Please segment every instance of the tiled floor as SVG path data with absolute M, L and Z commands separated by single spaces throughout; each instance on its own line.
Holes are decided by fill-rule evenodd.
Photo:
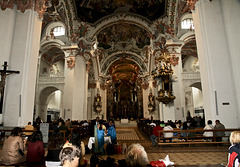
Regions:
M 117 130 L 118 144 L 121 144 L 126 143 L 127 147 L 133 143 L 139 143 L 143 145 L 145 149 L 148 154 L 149 161 L 155 161 L 160 159 L 164 159 L 168 154 L 170 159 L 170 160 L 176 164 L 174 165 L 213 165 L 226 166 L 227 162 L 228 150 L 228 146 L 211 146 L 205 147 L 207 146 L 197 147 L 183 147 L 171 146 L 165 147 L 152 147 L 151 144 L 152 146 L 150 139 L 144 134 L 135 126 L 125 126 L 127 125 L 122 126 L 118 125 L 116 128 Z M 115 155 L 111 155 L 111 157 L 115 158 L 115 160 L 124 159 L 125 155 L 126 154 L 119 154 Z M 88 154 L 84 157 L 89 161 L 92 154 Z M 107 154 L 102 156 L 105 160 L 107 158 Z

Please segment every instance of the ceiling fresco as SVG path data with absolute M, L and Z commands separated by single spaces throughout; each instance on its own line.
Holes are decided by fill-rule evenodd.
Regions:
M 76 14 L 81 21 L 90 23 L 94 23 L 100 19 L 104 17 L 113 13 L 116 9 L 120 7 L 124 7 L 129 8 L 129 12 L 132 13 L 140 15 L 146 18 L 151 21 L 153 21 L 164 15 L 165 15 L 166 9 L 166 1 L 168 0 L 74 0 L 74 1 L 76 8 Z
M 139 47 L 137 48 L 142 48 L 146 45 L 149 45 L 150 43 L 149 33 L 145 30 L 138 26 L 132 24 L 124 23 L 119 23 L 106 28 L 101 31 L 97 36 L 98 42 L 99 42 L 98 47 L 103 47 L 101 48 L 107 49 L 111 48 L 112 43 L 124 42 L 131 41 L 137 45 Z

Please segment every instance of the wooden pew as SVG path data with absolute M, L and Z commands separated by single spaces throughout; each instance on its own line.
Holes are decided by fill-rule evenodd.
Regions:
M 206 144 L 230 144 L 229 141 L 229 137 L 231 132 L 234 131 L 240 130 L 240 129 L 218 129 L 208 130 L 200 129 L 197 129 L 193 130 L 177 130 L 163 131 L 158 131 L 159 134 L 169 132 L 178 133 L 178 135 L 172 137 L 173 142 L 171 143 L 165 143 L 161 142 L 164 138 L 163 136 L 159 136 L 158 139 L 158 145 L 189 145 Z M 212 141 L 208 142 L 204 142 L 204 138 L 206 138 L 202 135 L 196 135 L 196 137 L 190 137 L 188 136 L 190 132 L 192 132 L 202 134 L 207 131 L 209 131 L 213 132 L 213 134 Z M 226 141 L 220 141 L 222 142 L 216 141 L 215 131 L 216 132 L 219 131 L 223 131 L 225 132 L 225 136 L 222 136 L 226 138 L 227 136 L 228 140 Z M 181 137 L 180 134 L 183 133 L 183 132 L 187 134 L 186 137 Z M 186 141 L 181 141 L 178 139 L 183 139 Z

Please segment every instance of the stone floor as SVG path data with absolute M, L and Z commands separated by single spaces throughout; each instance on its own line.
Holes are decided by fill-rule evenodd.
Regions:
M 125 125 L 121 126 L 120 124 L 116 126 L 118 144 L 122 145 L 124 142 L 128 146 L 134 143 L 139 143 L 144 146 L 145 149 L 148 154 L 149 161 L 155 161 L 160 159 L 164 159 L 168 154 L 170 159 L 176 165 L 183 165 L 187 166 L 192 165 L 209 165 L 226 166 L 227 162 L 228 152 L 228 146 L 200 146 L 196 147 L 192 146 L 191 147 L 185 146 L 171 146 L 157 147 L 153 147 L 149 138 L 139 130 L 136 126 L 131 125 L 129 126 Z M 117 160 L 125 158 L 125 154 L 118 154 L 114 155 L 110 155 Z M 84 157 L 89 161 L 92 154 L 88 154 Z M 107 154 L 100 157 L 107 158 Z

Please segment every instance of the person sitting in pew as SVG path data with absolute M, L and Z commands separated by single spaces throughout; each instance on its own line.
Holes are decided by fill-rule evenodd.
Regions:
M 24 151 L 26 143 L 26 140 L 23 140 L 21 137 L 22 132 L 21 128 L 17 127 L 15 127 L 11 132 L 11 136 L 10 136 L 6 139 L 5 140 L 3 144 L 2 153 L 1 151 L 2 157 L 2 163 L 6 165 L 10 165 L 20 163 L 25 161 L 26 160 L 26 156 L 23 151 Z
M 164 137 L 163 142 L 166 143 L 166 139 L 168 139 L 170 143 L 171 141 L 172 143 L 173 132 L 165 132 L 163 133 Z M 166 125 L 163 129 L 163 131 L 166 131 L 173 130 L 173 129 L 168 122 L 167 124 L 166 122 Z
M 213 133 L 212 131 L 207 131 L 203 133 L 204 138 L 205 136 L 204 141 L 212 141 Z M 212 121 L 210 120 L 208 120 L 207 124 L 204 128 L 204 130 L 210 130 L 214 129 L 213 124 L 212 126 Z
M 29 137 L 28 142 L 28 147 L 27 151 L 26 160 L 28 165 L 31 166 L 42 164 L 45 164 L 45 152 L 44 148 L 43 139 L 41 131 L 37 131 L 33 133 L 32 136 Z
M 156 142 L 157 138 L 162 135 L 162 133 L 158 133 L 158 131 L 160 131 L 164 129 L 161 127 L 159 122 L 156 122 L 156 125 L 153 129 L 153 133 L 150 137 L 150 138 L 152 142 L 152 146 L 156 146 L 157 145 Z

